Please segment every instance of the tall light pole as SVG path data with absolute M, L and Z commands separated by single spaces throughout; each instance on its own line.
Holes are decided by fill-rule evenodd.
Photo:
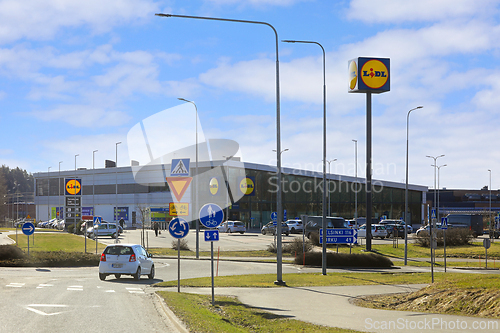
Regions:
M 440 220 L 440 198 L 439 194 L 440 186 L 440 168 L 442 167 L 446 167 L 447 165 L 448 164 L 443 164 L 445 165 L 437 166 L 437 173 L 438 171 L 437 180 L 437 218 L 439 222 Z
M 489 238 L 491 239 L 495 238 L 491 236 L 493 236 L 493 230 L 492 225 L 493 227 L 493 222 L 491 218 L 491 202 L 492 198 L 491 181 L 491 169 L 488 169 L 489 175 Z
M 115 202 L 116 204 L 114 214 L 114 218 L 116 225 L 116 232 L 115 243 L 118 243 L 119 230 L 118 215 L 118 192 L 117 187 L 118 189 L 117 172 L 118 164 L 117 149 L 118 145 L 122 143 L 118 141 L 115 145 L 115 162 L 116 160 L 115 169 Z
M 433 222 L 431 218 L 431 221 L 429 225 L 430 236 L 430 240 L 431 262 L 431 268 L 432 284 L 434 281 L 434 259 L 433 252 L 434 254 L 433 245 L 433 240 L 434 242 L 433 234 L 435 225 L 434 220 Z M 441 157 L 442 157 L 446 156 L 444 154 L 435 157 L 427 155 L 426 157 L 431 158 L 434 160 L 434 164 L 431 166 L 434 166 L 434 199 L 433 203 L 434 207 L 434 212 L 436 212 L 436 199 L 437 201 L 436 192 L 436 175 L 437 159 Z
M 331 206 L 330 202 L 331 196 L 329 188 L 329 185 L 327 190 L 328 192 L 328 216 L 331 216 Z M 333 159 L 331 160 L 326 160 L 326 161 L 328 164 L 328 173 L 331 177 L 331 170 L 330 172 L 331 162 L 337 161 L 337 159 Z
M 56 208 L 59 210 L 59 214 L 58 218 L 61 217 L 61 213 L 60 198 L 60 173 L 61 163 L 63 163 L 63 161 L 60 161 L 59 163 L 58 180 L 58 206 L 60 207 Z M 57 216 L 57 211 L 56 214 Z
M 407 112 L 406 136 L 406 174 L 405 197 L 405 204 L 404 219 L 405 223 L 404 227 L 405 231 L 404 234 L 405 240 L 404 261 L 404 265 L 407 265 L 407 245 L 408 241 L 407 232 L 407 225 L 409 224 L 408 213 L 408 171 L 409 137 L 409 117 L 411 112 L 417 109 L 419 109 L 423 108 L 423 106 L 419 106 L 417 107 L 412 109 Z
M 78 207 L 76 203 L 77 199 L 77 192 L 75 187 L 74 206 L 74 231 L 75 235 L 77 233 L 76 229 L 77 223 L 77 207 Z M 77 168 L 76 159 L 79 154 L 76 154 L 75 157 L 75 172 L 74 183 L 76 187 L 77 172 Z M 81 208 L 81 205 L 80 206 Z
M 165 17 L 169 18 L 170 17 L 195 19 L 241 23 L 264 25 L 270 27 L 273 31 L 275 36 L 276 60 L 276 129 L 277 133 L 276 142 L 278 182 L 277 199 L 277 216 L 278 220 L 283 220 L 282 215 L 283 215 L 282 206 L 282 193 L 281 168 L 281 145 L 280 122 L 280 100 L 279 77 L 279 62 L 278 45 L 279 43 L 278 34 L 275 28 L 270 24 L 266 22 L 242 20 L 196 16 L 178 15 L 157 13 L 156 16 Z M 283 285 L 286 283 L 282 280 L 282 258 L 278 255 L 277 262 L 277 279 L 274 284 Z M 277 244 L 278 250 L 281 251 L 281 238 L 280 236 Z M 281 233 L 281 224 L 278 224 L 276 232 Z
M 357 220 L 358 216 L 357 204 L 358 186 L 358 177 L 357 173 L 358 169 L 358 164 L 357 160 L 358 152 L 357 154 L 358 146 L 358 141 L 354 139 L 351 140 L 355 143 L 355 182 L 356 186 L 355 193 L 355 213 L 354 217 L 355 221 L 355 227 L 357 230 L 358 226 Z
M 50 213 L 50 171 L 51 167 L 48 167 L 48 218 L 47 220 L 49 221 L 51 216 Z
M 198 113 L 196 104 L 192 101 L 182 98 L 178 98 L 179 100 L 193 104 L 195 108 L 195 134 L 196 152 L 195 177 L 195 190 L 194 188 L 195 194 L 195 201 L 194 206 L 192 210 L 195 213 L 192 215 L 196 218 L 196 223 L 195 221 L 196 229 L 196 259 L 199 259 L 199 232 L 200 230 L 198 217 L 194 215 L 198 213 L 198 156 Z
M 92 205 L 93 209 L 92 214 L 94 216 L 96 215 L 95 208 L 95 198 L 94 200 L 95 190 L 95 153 L 99 150 L 94 150 L 92 153 L 93 157 L 92 162 L 92 171 L 93 169 L 92 176 L 93 181 L 92 184 L 93 184 L 92 189 L 93 187 L 92 196 Z
M 320 43 L 314 41 L 294 40 L 283 40 L 283 42 L 291 43 L 295 43 L 316 44 L 321 48 L 323 57 L 323 194 L 322 201 L 323 205 L 322 214 L 323 241 L 322 248 L 322 274 L 326 276 L 326 226 L 327 228 L 326 219 L 326 155 L 326 123 L 327 125 L 326 116 L 326 76 L 325 55 L 325 51 L 323 47 Z

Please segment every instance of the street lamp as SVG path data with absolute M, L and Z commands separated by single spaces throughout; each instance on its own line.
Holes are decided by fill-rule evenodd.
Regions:
M 277 259 L 281 264 L 282 256 L 282 245 L 281 247 L 282 241 L 282 223 L 283 221 L 282 214 L 280 214 L 280 210 L 282 210 L 282 208 L 279 200 L 277 203 L 277 223 L 276 227 L 277 243 Z M 281 161 L 281 154 L 289 150 L 287 147 L 285 150 L 279 151 L 273 149 L 274 152 L 277 152 L 277 154 Z M 277 170 L 278 176 L 278 181 L 281 182 L 281 166 L 280 164 L 280 169 Z M 276 283 L 274 284 L 285 284 L 285 282 L 281 280 L 282 281 L 278 280 L 274 282 Z M 278 268 L 281 269 L 281 265 L 278 265 Z M 278 199 L 281 200 L 281 194 Z M 283 272 L 279 271 L 279 275 Z M 281 191 L 281 188 L 278 190 Z
M 409 222 L 409 219 L 407 218 L 408 214 L 408 157 L 409 151 L 408 153 L 409 147 L 409 117 L 411 112 L 417 109 L 419 109 L 423 108 L 423 106 L 419 106 L 417 107 L 412 109 L 408 111 L 407 115 L 406 134 L 406 175 L 405 198 L 405 209 L 404 214 L 405 226 L 405 242 L 404 261 L 404 265 L 407 265 L 407 244 L 408 240 L 407 233 L 407 226 Z
M 94 178 L 95 170 L 95 152 L 99 151 L 97 150 L 95 150 L 91 153 L 93 154 L 92 171 L 93 180 L 92 185 L 93 185 L 92 198 L 92 213 L 93 217 L 96 216 L 95 207 L 94 194 L 95 196 L 95 176 Z M 97 253 L 97 243 L 98 245 L 97 237 L 96 239 L 96 255 Z M 87 222 L 86 224 L 86 230 L 87 230 Z M 87 231 L 84 232 L 88 233 L 87 232 Z M 96 234 L 97 236 L 97 233 Z
M 355 223 L 355 227 L 357 230 L 358 226 L 357 222 L 358 214 L 357 205 L 358 185 L 358 181 L 357 168 L 358 164 L 357 159 L 358 141 L 354 139 L 351 140 L 355 143 L 355 182 L 356 186 L 355 193 L 355 217 L 354 215 Z
M 278 47 L 279 41 L 276 29 L 270 24 L 266 22 L 243 20 L 207 17 L 194 16 L 167 14 L 157 13 L 156 16 L 165 17 L 169 18 L 170 17 L 195 19 L 230 22 L 265 25 L 271 28 L 275 34 L 276 62 L 276 127 L 277 135 L 276 139 L 277 147 L 276 151 L 277 153 L 277 170 L 281 170 L 281 158 L 280 154 L 281 150 L 280 117 L 280 100 L 279 77 L 279 62 Z M 281 173 L 278 171 L 278 180 L 277 203 L 278 208 L 277 211 L 277 217 L 282 220 L 282 201 L 281 203 L 282 190 Z M 283 285 L 286 283 L 282 280 L 282 257 L 277 257 L 277 280 L 274 284 Z M 282 244 L 280 236 L 277 246 L 280 252 Z M 279 231 L 281 231 L 281 225 L 278 225 Z
M 116 225 L 116 232 L 115 243 L 118 243 L 119 230 L 118 217 L 118 193 L 117 186 L 118 188 L 117 173 L 118 164 L 117 149 L 118 145 L 122 143 L 118 141 L 115 145 L 115 162 L 116 160 L 115 167 L 115 200 L 116 204 L 114 214 L 114 218 Z
M 61 217 L 61 213 L 60 198 L 60 173 L 61 163 L 63 163 L 63 161 L 60 161 L 59 164 L 58 181 L 58 206 L 60 207 L 56 208 L 59 210 L 59 216 L 57 217 Z M 57 216 L 57 211 L 56 214 Z
M 492 233 L 493 227 L 493 222 L 491 218 L 491 202 L 492 198 L 491 181 L 491 169 L 488 169 L 489 175 L 489 214 L 489 238 L 492 239 L 493 239 L 493 231 Z
M 73 214 L 74 220 L 74 232 L 76 235 L 77 215 L 77 207 L 78 207 L 76 203 L 77 199 L 77 192 L 75 187 L 74 206 L 74 216 Z M 77 173 L 77 168 L 76 159 L 79 154 L 76 154 L 75 157 L 75 172 L 74 183 L 76 187 L 76 182 L 77 176 L 76 171 Z M 81 205 L 80 206 L 81 208 Z
M 193 212 L 197 213 L 198 212 L 197 208 L 198 202 L 198 150 L 198 129 L 197 131 L 198 125 L 198 113 L 196 104 L 192 101 L 182 98 L 177 98 L 179 100 L 193 104 L 195 108 L 195 136 L 196 150 L 196 154 L 195 175 L 196 173 L 195 182 L 195 202 Z M 196 259 L 199 259 L 199 232 L 200 230 L 198 217 L 196 217 L 196 223 L 195 221 L 196 229 Z
M 331 216 L 331 208 L 330 201 L 331 197 L 329 187 L 328 185 L 328 216 Z M 328 174 L 331 176 L 330 168 L 331 164 L 331 162 L 337 161 L 337 159 L 333 159 L 331 160 L 326 160 L 326 161 L 328 164 Z
M 322 50 L 323 58 L 323 194 L 322 201 L 323 205 L 322 214 L 323 241 L 322 250 L 322 274 L 326 275 L 326 214 L 326 140 L 326 101 L 326 82 L 325 55 L 325 51 L 323 47 L 320 43 L 314 41 L 294 40 L 283 40 L 283 42 L 290 43 L 296 43 L 315 44 L 319 46 Z
M 47 219 L 49 222 L 50 218 L 50 171 L 51 167 L 48 167 L 48 219 Z
M 434 273 L 433 275 L 434 270 L 433 265 L 434 267 L 433 246 L 433 231 L 434 223 L 431 218 L 431 221 L 429 225 L 430 240 L 431 260 L 431 268 L 432 284 L 434 281 Z M 434 207 L 434 212 L 436 212 L 436 199 L 437 201 L 436 192 L 436 177 L 437 159 L 441 157 L 442 157 L 446 156 L 444 154 L 435 157 L 427 155 L 426 157 L 434 159 L 434 164 L 432 165 L 434 168 L 434 199 L 433 203 Z
M 442 167 L 446 167 L 447 165 L 448 164 L 443 164 L 445 165 L 437 166 L 438 173 L 437 180 L 437 192 L 438 190 L 437 199 L 437 218 L 439 222 L 440 220 L 440 198 L 439 194 L 440 186 L 440 168 Z

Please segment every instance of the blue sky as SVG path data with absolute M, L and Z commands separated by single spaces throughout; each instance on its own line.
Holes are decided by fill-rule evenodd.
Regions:
M 135 124 L 159 112 L 183 104 L 177 98 L 182 97 L 196 102 L 205 137 L 231 139 L 239 143 L 243 161 L 275 165 L 276 144 L 275 41 L 273 31 L 267 26 L 175 18 L 156 18 L 155 13 L 206 16 L 268 22 L 276 28 L 280 39 L 312 40 L 321 43 L 326 51 L 327 103 L 327 159 L 338 159 L 331 163 L 331 172 L 354 176 L 354 139 L 358 141 L 358 176 L 365 176 L 365 94 L 348 94 L 348 60 L 362 56 L 391 58 L 391 92 L 373 96 L 373 174 L 375 179 L 405 182 L 406 117 L 408 110 L 421 105 L 425 108 L 410 113 L 410 183 L 434 187 L 433 161 L 425 156 L 447 155 L 437 160 L 439 165 L 447 164 L 440 172 L 440 187 L 478 189 L 490 183 L 488 169 L 492 169 L 492 189 L 500 188 L 499 148 L 497 142 L 500 93 L 500 43 L 499 1 L 435 0 L 406 1 L 386 0 L 321 1 L 317 0 L 239 0 L 160 1 L 110 0 L 106 1 L 4 0 L 0 3 L 0 120 L 1 126 L 0 163 L 34 172 L 59 169 L 73 170 L 77 153 L 77 167 L 92 168 L 92 151 L 96 149 L 96 167 L 103 167 L 105 159 L 115 160 L 115 142 L 123 142 L 118 148 L 118 166 L 130 165 L 126 134 Z M 318 45 L 288 44 L 279 42 L 282 149 L 290 149 L 282 154 L 283 166 L 322 171 L 322 55 Z M 165 140 L 175 140 L 192 131 L 167 122 L 164 130 Z

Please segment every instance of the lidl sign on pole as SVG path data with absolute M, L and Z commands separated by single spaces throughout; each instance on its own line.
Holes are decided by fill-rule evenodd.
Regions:
M 326 244 L 357 244 L 357 229 L 326 229 L 327 231 Z M 321 227 L 320 232 L 320 244 L 322 244 L 323 234 L 323 230 Z
M 359 57 L 349 61 L 349 93 L 381 93 L 390 91 L 390 58 L 375 58 Z

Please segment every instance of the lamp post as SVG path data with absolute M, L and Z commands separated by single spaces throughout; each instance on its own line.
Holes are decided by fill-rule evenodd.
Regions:
M 74 226 L 74 232 L 76 235 L 77 215 L 77 205 L 76 203 L 77 199 L 77 195 L 76 190 L 75 188 L 74 205 Z M 77 173 L 77 168 L 76 159 L 79 154 L 76 154 L 75 157 L 75 175 L 74 179 L 75 181 L 75 185 L 76 187 L 76 182 L 77 176 L 76 171 Z
M 357 151 L 358 141 L 354 139 L 351 140 L 355 143 L 355 182 L 356 186 L 355 193 L 355 217 L 354 215 L 355 223 L 355 227 L 357 230 L 358 226 L 357 221 L 358 216 L 357 203 L 358 188 L 358 184 L 357 165 L 358 167 L 357 156 L 358 156 Z
M 116 225 L 116 232 L 115 243 L 118 243 L 119 230 L 118 215 L 118 193 L 117 186 L 118 188 L 117 173 L 118 164 L 117 149 L 118 145 L 122 143 L 118 141 L 115 145 L 115 162 L 116 160 L 115 167 L 115 202 L 116 204 L 114 214 L 114 218 Z
M 446 167 L 447 165 L 448 164 L 443 164 L 445 165 L 437 166 L 438 175 L 437 176 L 437 212 L 437 220 L 440 221 L 440 199 L 439 195 L 440 185 L 440 168 L 442 167 Z
M 429 224 L 430 238 L 431 261 L 431 268 L 432 284 L 434 281 L 434 268 L 433 243 L 434 239 L 433 238 L 433 234 L 435 225 L 434 220 L 433 222 L 431 218 L 431 223 Z M 434 164 L 432 165 L 434 168 L 434 199 L 433 203 L 434 207 L 434 212 L 436 212 L 436 199 L 437 201 L 436 192 L 436 177 L 437 159 L 441 157 L 442 157 L 446 156 L 444 154 L 435 157 L 426 155 L 426 157 L 434 159 Z
M 57 217 L 61 217 L 60 195 L 60 173 L 61 163 L 63 163 L 63 161 L 60 161 L 59 163 L 58 180 L 58 206 L 60 207 L 56 208 L 59 210 L 59 216 Z M 57 216 L 57 212 L 56 210 L 56 214 Z
M 417 109 L 419 109 L 423 108 L 423 106 L 419 106 L 417 107 L 412 109 L 408 111 L 407 115 L 406 134 L 406 174 L 405 197 L 405 208 L 404 217 L 405 223 L 404 227 L 405 231 L 404 234 L 405 240 L 404 261 L 404 265 L 407 265 L 407 245 L 408 241 L 407 232 L 407 226 L 409 222 L 408 217 L 407 219 L 408 213 L 408 157 L 409 151 L 408 153 L 409 147 L 409 117 L 411 112 Z
M 198 211 L 197 207 L 198 203 L 198 129 L 198 113 L 196 104 L 192 101 L 182 98 L 177 98 L 179 100 L 193 104 L 195 108 L 195 134 L 196 152 L 195 177 L 195 201 L 194 205 L 193 212 L 197 213 Z M 200 229 L 199 224 L 199 219 L 195 215 L 196 219 L 195 226 L 196 224 L 196 259 L 199 259 L 199 233 Z
M 489 238 L 491 239 L 495 238 L 493 236 L 493 230 L 492 225 L 493 227 L 493 222 L 491 218 L 491 202 L 492 198 L 491 181 L 491 169 L 488 169 L 489 175 Z
M 330 201 L 331 197 L 329 187 L 328 185 L 328 216 L 331 216 L 331 206 Z M 330 166 L 331 166 L 331 162 L 337 161 L 337 159 L 334 159 L 330 160 L 326 160 L 326 161 L 328 164 L 328 171 L 329 175 L 331 175 Z
M 47 220 L 49 221 L 51 216 L 50 215 L 50 171 L 51 167 L 48 167 L 48 218 Z
M 281 150 L 280 117 L 280 100 L 279 77 L 279 62 L 278 45 L 279 43 L 277 31 L 272 25 L 266 22 L 243 20 L 207 17 L 194 16 L 167 14 L 157 13 L 156 16 L 165 17 L 169 18 L 170 17 L 195 19 L 241 23 L 265 25 L 271 28 L 275 34 L 276 62 L 276 127 L 277 135 L 276 139 L 277 149 L 276 148 L 277 156 L 277 170 L 281 171 L 281 158 L 280 154 Z M 277 214 L 278 220 L 282 220 L 282 203 L 281 201 L 282 191 L 281 172 L 278 172 L 277 210 Z M 274 284 L 283 285 L 286 283 L 282 280 L 282 257 L 277 257 L 277 279 Z M 279 239 L 277 246 L 279 251 L 281 252 L 281 236 Z M 277 232 L 281 232 L 281 224 L 278 224 L 277 228 Z
M 93 179 L 92 186 L 93 189 L 92 194 L 92 209 L 93 217 L 96 216 L 95 207 L 94 194 L 95 196 L 95 176 L 94 178 L 95 170 L 95 152 L 99 151 L 98 150 L 94 150 L 93 153 L 92 172 Z M 98 242 L 96 237 L 96 255 L 97 253 L 97 246 Z M 86 230 L 87 228 L 87 222 L 86 224 Z M 95 228 L 94 224 L 93 227 Z M 84 236 L 87 237 L 87 235 Z M 97 237 L 97 232 L 96 235 Z
M 325 51 L 323 47 L 320 43 L 314 41 L 294 40 L 283 40 L 283 42 L 290 43 L 295 43 L 316 44 L 321 48 L 323 56 L 323 192 L 322 201 L 323 205 L 322 214 L 323 241 L 322 248 L 322 274 L 326 276 L 326 225 L 327 227 L 326 220 L 326 140 L 326 86 Z

